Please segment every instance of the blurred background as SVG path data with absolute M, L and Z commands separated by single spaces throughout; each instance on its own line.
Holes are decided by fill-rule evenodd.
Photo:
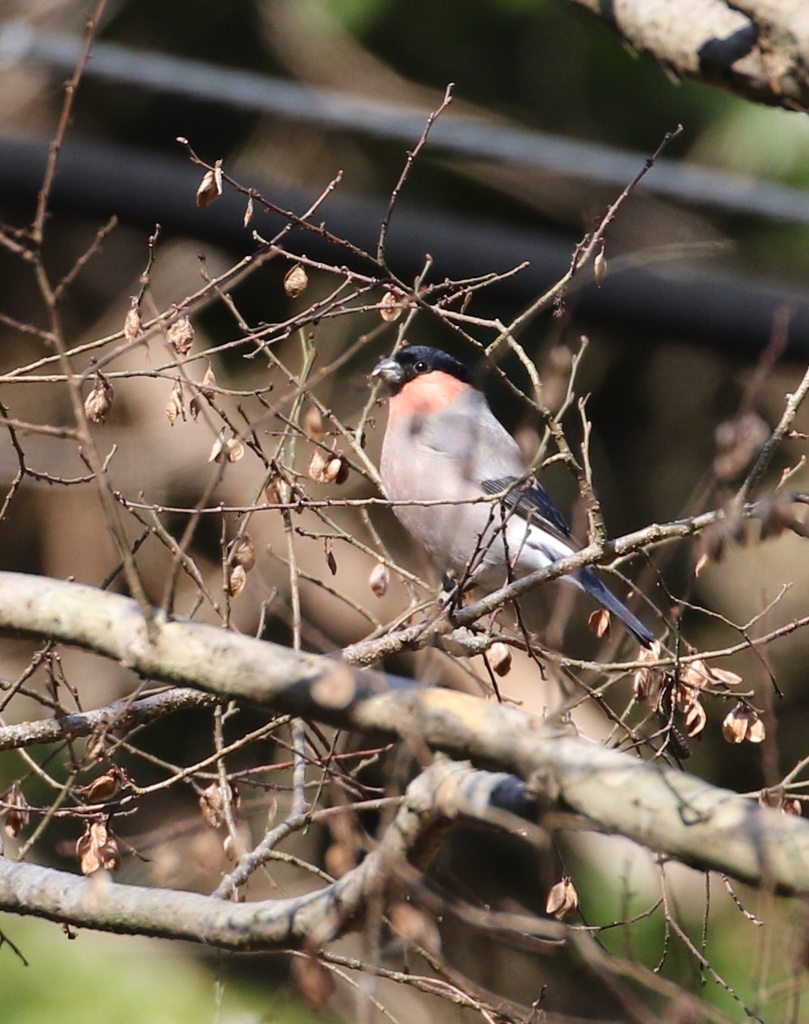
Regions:
M 314 218 L 355 245 L 374 252 L 382 219 L 407 155 L 451 82 L 454 97 L 405 183 L 390 226 L 387 253 L 392 272 L 411 282 L 431 255 L 430 280 L 464 279 L 530 264 L 478 294 L 472 312 L 507 322 L 565 273 L 576 245 L 678 124 L 683 130 L 622 207 L 606 236 L 607 277 L 599 288 L 586 273 L 567 292 L 562 304 L 532 320 L 519 338 L 547 381 L 589 339 L 576 384 L 594 424 L 591 442 L 595 479 L 611 536 L 721 505 L 748 465 L 717 464 L 717 429 L 727 423 L 774 426 L 803 372 L 807 351 L 809 125 L 804 115 L 762 108 L 697 83 L 675 81 L 653 62 L 635 57 L 600 21 L 566 0 L 196 0 L 110 0 L 78 97 L 50 203 L 45 257 L 55 278 L 69 269 L 112 215 L 118 224 L 72 284 L 62 309 L 70 347 L 120 330 L 147 259 L 147 239 L 161 225 L 150 291 L 154 312 L 172 307 L 214 275 L 255 250 L 254 229 L 266 237 L 282 223 L 260 213 L 245 227 L 244 198 L 228 193 L 206 210 L 193 202 L 200 176 L 177 137 L 282 208 L 302 213 L 339 172 L 343 178 Z M 0 8 L 0 218 L 7 227 L 30 225 L 67 79 L 76 61 L 89 5 L 75 0 L 6 0 Z M 761 543 L 752 526 L 695 578 L 696 544 L 659 551 L 645 589 L 664 617 L 682 596 L 694 606 L 680 613 L 687 640 L 702 650 L 735 642 L 743 625 L 788 587 L 779 604 L 750 630 L 759 633 L 805 614 L 809 589 L 806 541 L 789 532 Z M 772 783 L 807 753 L 806 638 L 800 630 L 770 647 L 763 661 L 745 654 L 729 662 L 770 715 L 765 745 L 726 745 L 718 728 L 727 706 L 717 706 L 688 768 L 719 784 L 746 791 Z M 107 437 L 129 445 L 126 463 L 113 468 L 121 488 L 163 506 L 193 507 L 213 435 L 195 424 L 166 421 L 167 386 L 158 391 L 146 377 L 119 388 Z M 102 583 L 112 559 L 101 513 L 84 490 L 26 483 L 2 525 L 1 567 Z M 315 325 L 316 368 L 349 354 L 316 392 L 326 407 L 351 426 L 367 399 L 366 375 L 396 337 L 372 311 Z M 49 353 L 42 340 L 11 323 L 45 325 L 30 269 L 6 247 L 0 250 L 0 358 L 4 375 Z M 247 324 L 279 323 L 333 288 L 330 276 L 312 271 L 306 300 L 289 297 L 282 284 L 289 263 L 271 260 L 232 291 Z M 308 646 L 332 649 L 362 638 L 370 629 L 363 616 L 304 590 Z M 66 396 L 33 370 L 26 384 L 4 378 L 3 401 L 16 418 L 56 424 L 70 421 Z M 213 360 L 219 385 L 247 394 L 267 372 L 236 346 Z M 241 335 L 222 304 L 206 306 L 194 318 L 196 352 L 219 347 Z M 286 587 L 269 563 L 233 609 L 238 628 L 254 631 L 271 589 Z M 367 604 L 370 558 L 338 548 L 339 584 Z M 43 472 L 81 474 L 79 459 L 49 438 L 33 438 L 30 449 Z M 473 362 L 477 355 L 434 320 L 420 316 L 409 329 L 409 341 L 438 344 Z M 285 244 L 314 261 L 351 263 L 350 257 L 321 237 L 294 231 Z M 537 427 L 503 387 L 492 382 L 490 399 L 504 423 L 530 437 Z M 236 504 L 254 500 L 255 472 L 245 462 L 233 467 L 216 497 Z M 193 550 L 213 576 L 220 571 L 218 526 L 200 529 Z M 298 551 L 302 571 L 328 579 L 323 544 L 312 540 Z M 142 564 L 150 596 L 159 598 L 167 564 L 145 550 Z M 784 444 L 770 468 L 769 484 L 803 457 L 801 439 Z M 567 512 L 574 506 L 575 483 L 559 472 L 546 481 Z M 274 608 L 263 635 L 289 643 L 290 618 Z M 405 606 L 396 586 L 373 613 L 386 622 Z M 16 471 L 15 452 L 0 442 L 0 472 L 6 487 Z M 253 527 L 259 550 L 279 543 L 280 525 Z M 505 357 L 500 366 L 524 390 L 530 384 L 517 359 Z M 400 533 L 382 519 L 395 551 L 419 569 Z M 534 680 L 527 672 L 513 691 L 530 705 Z M 295 365 L 297 340 L 279 343 L 279 357 Z M 573 444 L 582 438 L 576 411 L 564 423 Z M 98 689 L 122 692 L 113 667 Z M 368 455 L 376 460 L 381 430 L 370 429 Z M 350 493 L 369 494 L 367 482 L 353 480 Z M 800 467 L 790 486 L 809 490 Z M 809 430 L 809 416 L 801 412 L 795 427 Z M 154 352 L 131 357 L 158 363 Z

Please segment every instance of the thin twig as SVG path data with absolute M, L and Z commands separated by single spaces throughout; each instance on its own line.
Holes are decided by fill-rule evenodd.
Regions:
M 426 144 L 433 125 L 438 118 L 450 105 L 452 101 L 452 90 L 455 83 L 448 83 L 442 101 L 438 108 L 429 115 L 423 132 L 416 145 L 412 151 L 408 151 L 405 163 L 398 180 L 392 191 L 386 212 L 382 221 L 377 248 L 377 260 L 380 264 L 384 264 L 386 255 L 386 243 L 389 227 L 401 190 L 409 175 L 414 163 Z

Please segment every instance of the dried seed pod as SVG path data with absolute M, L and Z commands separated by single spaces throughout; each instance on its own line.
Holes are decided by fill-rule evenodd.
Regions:
M 252 220 L 254 215 L 254 205 L 252 196 L 249 195 L 243 218 L 243 226 L 246 228 Z
M 695 698 L 686 702 L 682 707 L 682 711 L 688 737 L 694 737 L 702 732 L 707 722 L 707 715 L 702 705 L 699 700 Z
M 722 725 L 723 737 L 729 742 L 738 744 L 744 742 L 759 743 L 763 741 L 766 735 L 765 727 L 757 712 L 744 704 L 739 702 L 725 718 Z
M 30 818 L 30 805 L 22 792 L 20 780 L 15 780 L 5 795 L 4 800 L 8 807 L 4 814 L 4 831 L 9 837 L 16 838 L 28 823 Z
M 228 462 L 233 463 L 240 461 L 243 457 L 245 453 L 245 447 L 243 443 L 239 438 L 233 437 L 226 442 L 226 456 Z
M 244 568 L 245 572 L 249 572 L 255 566 L 256 556 L 255 547 L 251 537 L 246 533 L 242 533 L 233 543 L 230 554 L 230 563 L 233 565 L 240 565 Z
M 656 705 L 666 673 L 665 669 L 659 668 L 655 665 L 662 651 L 662 644 L 655 639 L 650 648 L 641 648 L 637 660 L 649 664 L 636 670 L 633 677 L 633 691 L 636 699 Z
M 210 401 L 214 398 L 217 383 L 215 375 L 210 363 L 208 363 L 206 370 L 198 387 L 199 393 Z
M 348 477 L 348 464 L 342 456 L 337 455 L 328 460 L 324 473 L 324 482 L 340 485 L 344 483 Z
M 284 495 L 287 493 L 287 484 L 279 474 L 274 474 L 267 481 L 264 491 L 266 499 L 269 504 L 285 504 L 285 499 Z
M 762 743 L 766 737 L 766 729 L 763 720 L 754 712 L 749 725 L 746 738 L 748 742 L 755 743 Z
M 600 639 L 606 635 L 609 636 L 611 629 L 611 619 L 609 611 L 602 608 L 595 611 L 589 616 L 588 623 L 589 629 Z
M 213 444 L 208 458 L 208 462 L 215 462 L 219 463 L 223 462 L 226 456 L 226 441 L 223 433 L 220 432 Z
M 386 594 L 389 586 L 390 578 L 390 572 L 386 564 L 380 562 L 375 565 L 369 575 L 369 586 L 374 595 L 380 598 Z
M 103 822 L 92 822 L 87 825 L 84 833 L 76 845 L 76 852 L 82 874 L 89 875 L 99 870 L 115 870 L 120 864 L 120 850 L 116 839 Z
M 105 422 L 112 408 L 114 393 L 112 386 L 102 374 L 98 373 L 92 389 L 85 399 L 84 410 L 89 421 L 100 424 Z
M 245 586 L 247 577 L 247 572 L 243 566 L 239 565 L 233 565 L 229 571 L 227 582 L 227 588 L 229 596 L 234 597 L 238 595 Z
M 209 455 L 208 462 L 212 462 L 221 463 L 225 461 L 233 463 L 238 461 L 243 457 L 245 449 L 242 441 L 237 437 L 226 439 L 221 432 L 213 444 Z
M 308 469 L 309 477 L 319 483 L 334 483 L 338 485 L 344 483 L 348 476 L 348 465 L 342 456 L 327 452 L 319 448 L 313 454 Z
M 107 749 L 111 742 L 108 723 L 100 723 L 93 731 L 88 738 L 85 749 L 86 756 L 89 760 L 98 762 L 104 760 L 107 754 Z
M 498 676 L 504 676 L 508 674 L 512 666 L 512 652 L 510 647 L 504 643 L 500 642 L 495 642 L 488 650 L 487 655 L 488 661 L 491 668 Z
M 222 827 L 226 822 L 225 809 L 228 801 L 234 811 L 238 809 L 240 801 L 239 793 L 235 786 L 229 784 L 228 792 L 224 792 L 218 781 L 209 785 L 199 796 L 199 803 L 202 814 L 206 822 L 214 828 Z
M 185 419 L 185 409 L 183 391 L 181 383 L 178 380 L 173 387 L 166 405 L 165 413 L 171 425 L 179 418 Z
M 325 435 L 325 431 L 321 414 L 316 405 L 310 405 L 307 409 L 303 417 L 302 424 L 304 432 L 309 439 L 316 442 L 321 441 Z
M 550 914 L 560 920 L 578 908 L 578 894 L 569 876 L 563 876 L 560 882 L 556 883 L 549 891 L 546 903 L 546 913 Z
M 196 194 L 196 202 L 199 207 L 207 207 L 221 195 L 223 191 L 223 174 L 221 165 L 223 161 L 217 160 L 213 168 L 206 171 L 198 187 Z
M 681 666 L 679 674 L 679 682 L 688 687 L 696 689 L 701 689 L 710 684 L 711 681 L 709 668 L 702 659 L 698 659 Z
M 284 290 L 289 297 L 296 298 L 302 294 L 308 286 L 309 281 L 307 273 L 302 265 L 296 264 L 286 274 L 283 281 Z
M 123 780 L 121 771 L 104 773 L 87 785 L 76 790 L 77 793 L 85 797 L 89 803 L 102 803 L 113 799 L 120 791 Z
M 681 667 L 678 680 L 681 685 L 695 689 L 703 689 L 707 686 L 721 684 L 728 686 L 736 686 L 742 681 L 740 676 L 732 671 L 707 665 L 702 659 L 697 659 L 692 662 L 687 663 Z
M 742 682 L 742 677 L 736 673 L 729 670 L 723 669 L 717 667 L 711 666 L 709 672 L 713 679 L 728 686 L 735 686 Z
M 337 564 L 330 541 L 326 541 L 325 552 L 326 562 L 330 572 L 333 576 L 337 574 Z
M 129 341 L 135 340 L 143 335 L 142 321 L 140 309 L 137 297 L 134 297 L 131 301 L 130 309 L 128 311 L 125 318 L 123 331 L 125 339 Z
M 603 283 L 607 270 L 607 260 L 603 246 L 596 255 L 594 259 L 594 277 L 596 285 L 600 288 Z
M 400 318 L 404 307 L 404 297 L 399 291 L 390 290 L 385 293 L 379 304 L 379 310 L 382 320 L 388 322 L 394 322 Z
M 308 474 L 311 479 L 317 482 L 323 482 L 323 476 L 330 457 L 328 453 L 318 447 L 313 453 L 308 468 Z
M 166 334 L 169 344 L 179 356 L 186 356 L 192 347 L 195 332 L 192 324 L 190 320 L 187 316 L 181 316 L 170 325 L 167 329 Z

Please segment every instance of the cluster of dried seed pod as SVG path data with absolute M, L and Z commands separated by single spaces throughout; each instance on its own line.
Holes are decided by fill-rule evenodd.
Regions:
M 635 698 L 650 705 L 659 712 L 667 715 L 673 709 L 681 714 L 689 737 L 694 737 L 704 730 L 708 717 L 702 703 L 705 694 L 717 688 L 723 691 L 736 686 L 743 680 L 737 673 L 708 664 L 700 658 L 681 663 L 675 675 L 669 667 L 657 664 L 662 652 L 662 646 L 658 640 L 648 649 L 642 649 L 638 660 L 644 663 L 634 674 L 633 687 Z M 764 725 L 756 711 L 743 701 L 739 701 L 723 722 L 723 736 L 730 742 L 761 742 L 765 734 Z
M 327 484 L 342 484 L 348 479 L 348 463 L 342 455 L 318 448 L 312 454 L 308 469 L 308 474 L 315 482 Z
M 112 386 L 107 378 L 102 373 L 98 372 L 94 383 L 84 402 L 84 410 L 87 417 L 91 422 L 101 424 L 105 422 L 111 412 L 114 395 Z
M 223 789 L 219 782 L 214 782 L 200 793 L 199 802 L 201 813 L 206 823 L 216 831 L 227 830 L 222 842 L 223 851 L 228 860 L 235 863 L 248 848 L 249 832 L 246 822 L 237 815 L 240 805 L 240 795 L 236 787 L 231 782 Z M 235 826 L 233 835 L 228 828 L 228 816 Z
M 245 446 L 241 439 L 237 436 L 227 437 L 223 429 L 218 435 L 213 444 L 208 458 L 208 462 L 214 462 L 220 464 L 225 462 L 234 463 L 242 459 L 245 453 Z
M 106 822 L 94 821 L 87 824 L 84 833 L 76 843 L 76 853 L 82 873 L 86 875 L 90 875 L 100 870 L 112 871 L 119 867 L 121 858 L 119 844 Z
M 226 813 L 226 805 L 230 805 L 232 812 L 237 811 L 240 803 L 240 796 L 236 786 L 229 784 L 228 792 L 224 792 L 219 782 L 213 782 L 200 793 L 199 800 L 200 809 L 206 823 L 214 828 L 220 828 L 226 825 L 227 820 Z
M 761 743 L 765 738 L 766 732 L 764 723 L 756 710 L 743 702 L 739 702 L 728 714 L 723 721 L 722 726 L 723 737 L 729 742 L 736 744 L 744 742 Z
M 256 554 L 254 544 L 249 534 L 243 532 L 233 542 L 228 559 L 228 575 L 227 584 L 228 594 L 233 597 L 240 593 L 246 583 L 247 575 L 254 567 L 256 563 Z
M 307 438 L 318 445 L 311 457 L 308 468 L 308 475 L 314 482 L 341 485 L 347 480 L 349 471 L 347 461 L 342 454 L 335 452 L 324 446 L 326 431 L 320 410 L 314 403 L 306 409 L 301 421 L 302 428 Z

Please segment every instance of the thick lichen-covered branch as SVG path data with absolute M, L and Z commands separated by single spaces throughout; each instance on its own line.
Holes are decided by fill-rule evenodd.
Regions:
M 541 719 L 517 709 L 448 690 L 419 687 L 409 680 L 354 669 L 337 659 L 304 654 L 207 625 L 154 618 L 145 622 L 135 601 L 84 586 L 11 573 L 0 573 L 0 627 L 77 645 L 118 660 L 144 677 L 202 689 L 280 712 L 292 713 L 351 730 L 397 737 L 419 750 L 442 751 L 482 766 L 495 767 L 529 781 L 540 798 L 577 814 L 585 827 L 622 834 L 649 848 L 701 868 L 715 869 L 751 883 L 785 892 L 809 892 L 809 825 L 658 762 L 646 762 L 556 730 Z
M 440 834 L 462 819 L 484 819 L 504 780 L 502 775 L 478 771 L 441 759 L 412 781 L 392 825 L 386 830 L 379 846 L 357 867 L 326 887 L 300 896 L 249 903 L 236 903 L 195 893 L 113 883 L 106 874 L 85 878 L 61 871 L 0 858 L 0 910 L 38 916 L 69 925 L 121 933 L 190 940 L 233 950 L 278 949 L 292 947 L 318 948 L 353 927 L 367 901 L 379 896 L 389 880 L 401 879 L 406 865 L 423 868 Z M 557 922 L 519 918 L 520 931 L 548 941 L 561 941 L 567 930 Z
M 611 24 L 635 50 L 649 54 L 677 74 L 727 89 L 756 102 L 802 110 L 809 109 L 809 10 L 803 0 L 750 0 L 730 2 L 723 0 L 622 0 L 607 4 L 597 0 L 575 0 Z

